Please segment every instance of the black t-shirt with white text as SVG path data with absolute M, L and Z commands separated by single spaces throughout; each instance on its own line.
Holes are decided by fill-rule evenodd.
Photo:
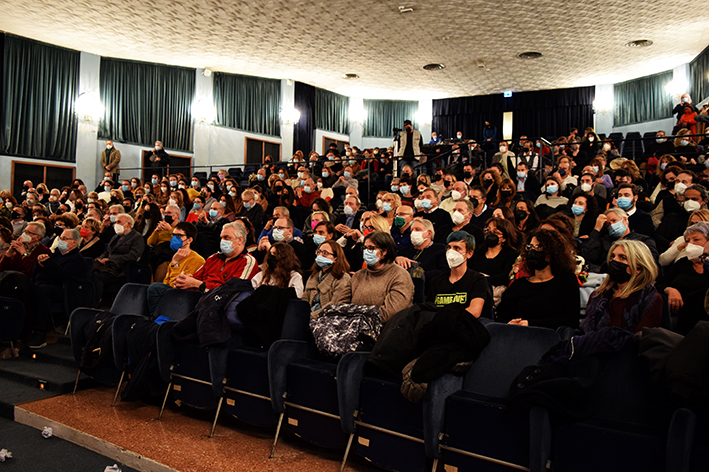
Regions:
M 484 276 L 472 269 L 468 269 L 464 276 L 454 284 L 449 281 L 450 271 L 433 278 L 428 284 L 426 301 L 433 303 L 440 308 L 452 303 L 460 303 L 463 307 L 467 308 L 473 299 L 478 298 L 485 300 L 487 293 L 487 282 Z

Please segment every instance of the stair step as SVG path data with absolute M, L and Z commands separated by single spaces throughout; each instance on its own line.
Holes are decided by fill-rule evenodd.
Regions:
M 58 393 L 67 393 L 72 391 L 78 370 L 79 368 L 43 362 L 39 362 L 35 359 L 21 357 L 6 360 L 0 361 L 0 378 L 11 379 L 32 387 Z M 82 373 L 79 385 L 84 386 L 88 382 L 94 382 Z
M 16 405 L 39 400 L 51 397 L 57 395 L 57 392 L 52 392 L 27 385 L 24 383 L 6 378 L 0 377 L 0 416 L 14 421 L 14 409 Z
M 48 364 L 61 365 L 75 369 L 78 369 L 78 364 L 74 358 L 71 346 L 60 342 L 53 344 L 49 344 L 45 347 L 40 349 L 33 349 L 25 348 L 20 350 L 20 357 L 31 359 L 39 362 Z

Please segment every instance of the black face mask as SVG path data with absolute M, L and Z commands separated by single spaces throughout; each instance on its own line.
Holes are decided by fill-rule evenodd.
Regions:
M 271 268 L 275 268 L 277 264 L 277 259 L 275 255 L 271 254 L 270 253 L 267 257 L 266 261 L 267 265 Z
M 451 181 L 444 181 L 444 187 L 447 188 L 451 187 L 452 183 Z
M 76 209 L 79 210 L 83 209 L 83 203 L 79 202 L 77 202 L 76 205 Z
M 439 174 L 435 174 L 433 179 L 435 183 L 436 182 L 437 182 L 441 180 L 442 178 L 443 177 Z
M 627 271 L 628 265 L 617 261 L 611 261 L 608 265 L 608 272 L 610 279 L 617 283 L 622 284 L 628 282 L 632 276 Z
M 54 233 L 58 238 L 63 233 L 64 229 L 64 228 L 57 226 L 54 229 Z
M 501 190 L 500 193 L 503 199 L 507 199 L 512 195 L 512 191 L 510 190 Z
M 468 171 L 465 171 L 463 174 L 464 178 L 467 179 L 468 179 L 472 177 L 472 173 Z
M 20 212 L 12 211 L 11 214 L 11 219 L 20 219 L 21 217 L 22 216 L 18 213 Z
M 477 208 L 480 203 L 477 198 L 470 198 L 470 200 L 472 204 L 474 209 Z
M 549 263 L 546 260 L 546 254 L 542 251 L 531 250 L 527 252 L 526 259 L 526 263 L 530 270 L 534 271 L 541 270 L 547 267 Z
M 169 224 L 171 225 L 172 224 L 174 220 L 172 216 L 170 215 L 165 215 L 164 217 L 164 221 Z
M 528 217 L 528 213 L 526 211 L 522 210 L 515 210 L 514 215 L 516 220 L 520 221 L 523 220 Z
M 492 233 L 487 233 L 486 235 L 485 233 L 484 244 L 488 247 L 494 247 L 498 245 L 499 243 L 499 238 L 496 234 Z
M 126 205 L 123 206 L 126 213 L 128 213 L 132 210 L 131 206 L 124 206 Z

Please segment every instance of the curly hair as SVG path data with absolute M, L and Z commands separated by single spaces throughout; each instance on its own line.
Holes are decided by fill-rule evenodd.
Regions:
M 526 240 L 526 244 L 522 247 L 521 256 L 522 263 L 524 270 L 532 275 L 535 271 L 527 266 L 527 257 L 528 251 L 527 246 L 535 236 L 547 257 L 553 275 L 557 275 L 565 273 L 574 273 L 577 264 L 573 255 L 571 246 L 564 236 L 557 231 L 553 231 L 546 229 L 537 228 L 528 234 Z
M 300 272 L 301 265 L 299 260 L 296 255 L 294 250 L 289 244 L 282 242 L 277 242 L 272 247 L 275 251 L 276 263 L 275 267 L 271 267 L 268 263 L 268 257 L 265 258 L 262 265 L 263 271 L 263 276 L 261 284 L 276 286 L 280 288 L 288 288 L 292 271 Z
M 513 224 L 509 220 L 502 218 L 492 217 L 485 223 L 485 228 L 489 227 L 491 223 L 502 233 L 505 240 L 504 246 L 512 248 L 516 250 L 519 246 L 520 235 Z

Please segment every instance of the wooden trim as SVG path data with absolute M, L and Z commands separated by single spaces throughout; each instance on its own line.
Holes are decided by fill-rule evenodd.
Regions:
M 47 179 L 46 175 L 47 173 L 47 167 L 59 168 L 68 169 L 72 169 L 72 180 L 76 180 L 76 166 L 50 164 L 38 163 L 14 159 L 11 162 L 11 172 L 10 191 L 14 197 L 15 193 L 14 186 L 15 164 L 17 163 L 26 165 L 30 165 L 43 167 L 43 184 Z
M 265 151 L 265 143 L 273 144 L 278 145 L 278 155 L 277 160 L 273 162 L 282 162 L 282 142 L 273 141 L 246 136 L 244 138 L 244 152 L 243 165 L 250 165 L 247 161 L 248 140 L 256 141 L 261 143 L 261 162 L 263 165 L 266 156 Z
M 325 140 L 329 140 L 333 141 L 337 144 L 341 143 L 346 144 L 350 144 L 349 140 L 345 141 L 346 140 L 341 140 L 336 138 L 323 135 L 322 140 L 322 155 L 325 155 L 326 151 L 330 148 L 326 148 L 325 144 Z

